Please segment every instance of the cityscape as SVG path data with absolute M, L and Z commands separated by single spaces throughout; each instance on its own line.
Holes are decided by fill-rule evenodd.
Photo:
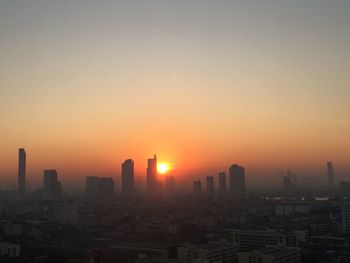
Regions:
M 113 177 L 86 176 L 85 191 L 74 195 L 66 196 L 59 180 L 58 171 L 46 168 L 43 172 L 42 187 L 32 192 L 26 190 L 26 178 L 27 154 L 24 148 L 18 150 L 18 189 L 14 191 L 0 191 L 1 203 L 1 254 L 5 262 L 223 262 L 349 262 L 350 224 L 350 182 L 342 181 L 336 186 L 333 163 L 329 160 L 325 165 L 328 185 L 324 188 L 306 191 L 299 187 L 297 175 L 290 170 L 286 171 L 281 182 L 281 190 L 267 194 L 251 191 L 245 182 L 246 175 L 244 167 L 233 163 L 226 171 L 218 172 L 216 176 L 206 176 L 204 182 L 200 179 L 193 181 L 192 191 L 182 191 L 177 188 L 175 175 L 165 175 L 163 182 L 158 178 L 160 174 L 170 172 L 166 166 L 158 164 L 156 155 L 148 160 L 145 176 L 146 190 L 135 187 L 134 168 L 134 160 L 126 159 L 121 165 L 121 189 L 118 193 Z
M 350 263 L 350 0 L 141 0 L 0 0 L 0 263 Z

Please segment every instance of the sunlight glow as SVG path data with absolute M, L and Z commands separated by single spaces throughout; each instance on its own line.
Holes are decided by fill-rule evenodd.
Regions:
M 167 164 L 165 163 L 160 163 L 157 165 L 157 169 L 159 173 L 164 174 L 169 170 L 169 168 Z

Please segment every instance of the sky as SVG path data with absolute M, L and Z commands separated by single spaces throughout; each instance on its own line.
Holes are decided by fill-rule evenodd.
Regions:
M 173 174 L 182 180 L 215 174 L 236 162 L 246 167 L 248 183 L 264 182 L 266 178 L 289 168 L 304 176 L 325 175 L 325 161 L 333 160 L 339 178 L 350 178 L 350 48 L 350 1 L 344 0 L 263 0 L 236 1 L 230 0 L 149 0 L 101 1 L 81 0 L 67 1 L 5 0 L 0 2 L 0 185 L 10 187 L 16 184 L 18 148 L 24 147 L 26 151 L 29 185 L 41 184 L 43 169 L 57 169 L 63 183 L 82 182 L 88 175 L 120 176 L 120 166 L 123 160 L 133 157 L 140 182 L 144 179 L 147 161 L 156 152 L 159 160 L 171 164 Z

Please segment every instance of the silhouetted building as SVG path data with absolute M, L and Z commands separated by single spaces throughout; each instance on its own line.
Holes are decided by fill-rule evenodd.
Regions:
M 193 184 L 193 191 L 196 196 L 200 196 L 202 193 L 201 182 L 199 179 L 198 181 L 194 181 Z
M 165 194 L 169 196 L 169 195 L 173 195 L 175 192 L 176 183 L 175 178 L 174 176 L 169 175 L 165 177 L 165 183 L 164 181 L 165 190 Z
M 235 164 L 231 166 L 229 170 L 230 188 L 231 195 L 236 198 L 241 198 L 245 196 L 245 171 L 244 167 L 242 167 L 236 164 Z
M 225 172 L 221 172 L 218 174 L 219 180 L 219 193 L 222 194 L 226 194 L 226 174 Z
M 134 162 L 132 159 L 128 159 L 127 161 L 126 159 L 122 165 L 122 194 L 125 196 L 131 196 L 134 192 Z
M 213 176 L 209 176 L 207 177 L 206 178 L 206 190 L 208 195 L 214 195 L 214 180 Z
M 288 172 L 286 176 L 284 176 L 283 181 L 283 188 L 285 193 L 287 194 L 291 194 L 295 192 L 295 187 L 293 183 L 292 184 L 292 179 L 289 175 L 288 177 Z
M 157 169 L 157 158 L 155 154 L 153 159 L 148 159 L 147 174 L 147 189 L 148 193 L 153 195 L 153 194 L 157 193 L 158 188 Z
M 26 154 L 25 149 L 21 148 L 19 150 L 18 169 L 18 190 L 19 194 L 24 195 L 26 192 Z
M 86 178 L 86 194 L 88 198 L 110 198 L 114 197 L 115 191 L 115 187 L 113 178 L 109 177 L 99 177 L 91 176 Z
M 52 199 L 59 198 L 61 195 L 61 185 L 59 181 L 58 180 L 58 175 L 56 170 L 44 170 L 44 186 L 43 184 L 44 198 L 47 199 Z
M 328 161 L 327 163 L 327 167 L 328 183 L 329 187 L 333 187 L 334 185 L 334 170 L 332 161 Z

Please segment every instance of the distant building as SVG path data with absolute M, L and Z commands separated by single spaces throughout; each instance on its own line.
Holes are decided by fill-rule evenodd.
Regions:
M 295 192 L 295 187 L 292 181 L 292 179 L 290 176 L 289 177 L 287 172 L 287 176 L 284 176 L 283 181 L 283 189 L 286 194 L 291 194 Z
M 12 258 L 17 257 L 20 255 L 20 245 L 13 244 L 9 243 L 6 243 L 0 242 L 0 257 L 8 257 Z
M 287 216 L 298 213 L 299 214 L 307 214 L 309 213 L 311 209 L 311 205 L 306 203 L 280 203 L 282 204 L 277 204 L 275 207 L 275 214 L 278 216 Z
M 236 198 L 243 198 L 245 195 L 245 171 L 244 167 L 242 167 L 236 164 L 235 164 L 231 166 L 229 170 L 230 188 L 231 195 Z
M 333 187 L 334 185 L 334 170 L 332 161 L 328 161 L 327 163 L 327 167 L 328 183 L 329 187 Z
M 134 191 L 134 162 L 132 159 L 128 159 L 127 161 L 126 159 L 122 165 L 122 192 L 123 196 L 129 196 L 133 195 Z
M 43 190 L 45 200 L 46 199 L 55 199 L 61 197 L 61 185 L 59 181 L 58 180 L 58 174 L 56 170 L 44 170 Z
M 269 246 L 280 247 L 296 247 L 297 243 L 296 234 L 269 229 L 270 230 L 231 230 L 233 237 L 233 242 L 241 249 L 247 250 L 252 249 L 257 249 Z
M 341 209 L 342 215 L 342 229 L 344 233 L 350 233 L 350 202 L 345 202 L 342 206 L 342 211 Z
M 87 197 L 90 198 L 107 198 L 105 199 L 113 198 L 115 193 L 115 187 L 113 178 L 109 177 L 100 177 L 90 176 L 86 178 L 86 187 L 85 192 Z
M 26 192 L 26 154 L 25 149 L 21 148 L 19 150 L 18 169 L 18 190 L 19 194 L 24 195 Z
M 57 204 L 54 206 L 53 217 L 53 221 L 59 224 L 68 225 L 77 225 L 78 221 L 78 206 L 76 203 L 70 202 L 62 202 L 64 203 Z
M 194 195 L 199 196 L 203 193 L 202 192 L 201 181 L 199 180 L 195 181 L 193 183 L 193 189 Z
M 155 154 L 153 159 L 148 159 L 147 174 L 147 192 L 152 195 L 156 194 L 158 190 L 157 168 L 157 158 Z
M 214 195 L 214 180 L 213 176 L 210 176 L 206 177 L 206 187 L 208 188 L 206 188 L 208 196 L 209 195 Z
M 170 175 L 169 175 L 165 177 L 164 186 L 165 194 L 169 196 L 173 195 L 175 192 L 176 184 L 175 177 Z
M 236 257 L 237 247 L 233 243 L 223 242 L 211 242 L 207 244 L 198 245 L 186 243 L 181 246 L 177 248 L 178 259 L 183 260 L 186 262 L 215 262 L 228 263 L 235 262 Z
M 256 249 L 251 251 L 243 252 L 238 252 L 238 262 L 241 263 L 301 263 L 301 252 L 299 248 L 276 248 L 271 247 L 267 248 L 261 249 Z
M 225 172 L 221 172 L 218 174 L 219 182 L 219 193 L 223 195 L 226 194 L 226 174 Z

